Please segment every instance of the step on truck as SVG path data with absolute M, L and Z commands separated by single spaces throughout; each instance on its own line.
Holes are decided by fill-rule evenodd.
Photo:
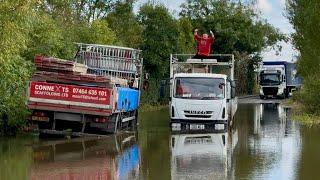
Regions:
M 170 107 L 171 127 L 173 131 L 182 131 L 212 129 L 212 130 L 225 129 L 233 120 L 237 107 L 237 98 L 235 94 L 234 67 L 234 55 L 230 54 L 214 54 L 210 55 L 210 59 L 196 59 L 190 54 L 172 54 L 170 58 Z
M 142 67 L 142 60 L 140 50 L 122 47 L 92 44 L 81 44 L 77 44 L 78 50 L 73 61 L 62 60 L 57 58 L 38 56 L 35 57 L 35 64 L 36 70 L 28 83 L 27 106 L 31 112 L 30 120 L 33 125 L 37 126 L 41 134 L 59 134 L 63 135 L 68 134 L 75 136 L 81 136 L 85 134 L 112 133 L 125 129 L 130 129 L 135 128 L 137 121 L 137 113 L 139 104 Z
M 292 92 L 293 91 L 299 89 L 301 86 L 302 81 L 300 77 L 298 76 L 297 75 L 296 64 L 291 62 L 281 61 L 263 61 L 262 64 L 261 68 L 259 70 L 259 75 L 258 79 L 259 79 L 260 90 L 259 94 L 261 99 L 270 98 L 268 97 L 275 98 L 287 98 Z

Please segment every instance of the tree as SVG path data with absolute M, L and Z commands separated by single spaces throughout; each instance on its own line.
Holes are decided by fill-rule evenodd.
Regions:
M 4 126 L 9 126 L 14 128 L 18 128 L 25 118 L 23 118 L 27 112 L 25 108 L 25 86 L 30 74 L 30 63 L 24 60 L 20 55 L 21 52 L 26 49 L 26 45 L 29 39 L 28 36 L 29 30 L 32 25 L 29 20 L 35 14 L 29 9 L 34 5 L 34 1 L 5 1 L 0 4 L 0 10 L 1 14 L 0 19 L 0 77 L 0 85 L 0 134 L 2 131 Z
M 189 53 L 191 54 L 195 53 L 196 48 L 196 44 L 194 41 L 194 36 L 193 31 L 194 29 L 191 22 L 188 18 L 182 17 L 181 17 L 178 22 L 179 28 L 179 35 L 178 48 L 179 53 Z
M 151 76 L 150 85 L 149 91 L 143 93 L 142 98 L 142 102 L 151 104 L 159 102 L 159 97 L 160 82 L 162 78 L 167 78 L 169 75 L 169 62 L 170 54 L 174 53 L 178 51 L 179 37 L 179 28 L 178 21 L 172 17 L 172 16 L 164 6 L 159 4 L 155 5 L 146 3 L 141 7 L 138 15 L 139 21 L 143 28 L 142 36 L 143 42 L 141 45 L 142 54 L 144 59 L 144 68 L 145 72 L 149 72 Z
M 107 14 L 111 11 L 115 3 L 119 2 L 121 0 L 40 0 L 37 6 L 44 10 L 48 14 L 52 15 L 52 17 L 56 17 L 66 21 L 72 20 L 73 21 L 79 21 L 83 20 L 89 23 L 98 19 L 100 19 L 105 18 Z
M 143 53 L 145 69 L 150 72 L 152 76 L 157 77 L 164 77 L 168 75 L 169 71 L 169 58 L 171 53 L 177 52 L 178 48 L 179 32 L 179 27 L 177 22 L 163 5 L 144 4 L 141 8 L 139 14 L 139 20 L 143 27 L 143 43 L 141 47 L 142 53 Z
M 138 21 L 136 16 L 133 11 L 133 0 L 127 0 L 123 2 L 117 2 L 114 7 L 114 8 L 107 16 L 107 20 L 110 27 L 111 28 L 115 31 L 117 38 L 121 45 L 122 45 L 133 48 L 139 48 L 142 42 L 142 28 Z
M 182 6 L 180 17 L 187 18 L 192 22 L 193 27 L 200 29 L 201 33 L 208 33 L 211 29 L 215 34 L 215 42 L 212 48 L 214 53 L 228 54 L 232 53 L 241 55 L 235 59 L 248 59 L 240 56 L 246 55 L 251 59 L 249 63 L 247 63 L 248 67 L 246 67 L 247 71 L 237 71 L 240 73 L 248 73 L 244 76 L 236 74 L 237 77 L 248 77 L 247 81 L 243 81 L 248 83 L 241 83 L 241 85 L 245 85 L 247 88 L 246 92 L 239 92 L 242 93 L 251 93 L 253 90 L 255 79 L 254 72 L 254 68 L 261 59 L 260 54 L 261 51 L 269 46 L 274 46 L 279 40 L 286 40 L 286 37 L 275 28 L 260 18 L 250 4 L 242 4 L 244 3 L 228 0 L 221 1 L 219 0 L 202 0 L 198 1 L 194 0 L 187 0 Z M 241 81 L 243 80 L 236 78 Z
M 294 25 L 295 32 L 292 36 L 295 47 L 299 50 L 300 54 L 298 62 L 298 70 L 299 74 L 303 77 L 304 83 L 300 93 L 299 100 L 303 105 L 306 112 L 311 114 L 320 115 L 320 97 L 319 93 L 320 83 L 319 77 L 320 69 L 320 37 L 318 31 L 320 27 L 320 18 L 318 10 L 320 7 L 319 1 L 315 0 L 288 0 L 287 4 L 288 14 L 287 14 L 290 21 Z

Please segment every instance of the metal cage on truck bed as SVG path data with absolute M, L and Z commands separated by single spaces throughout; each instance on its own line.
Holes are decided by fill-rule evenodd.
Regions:
M 87 44 L 77 43 L 78 47 L 78 51 L 75 58 L 76 62 L 84 64 L 88 66 L 89 73 L 122 78 L 130 78 L 134 75 L 141 75 L 142 71 L 142 64 L 141 51 L 139 50 L 130 48 L 113 46 L 93 44 Z

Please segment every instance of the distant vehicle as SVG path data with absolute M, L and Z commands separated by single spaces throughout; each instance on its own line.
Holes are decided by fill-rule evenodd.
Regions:
M 228 54 L 211 55 L 212 59 L 195 59 L 189 54 L 176 54 L 171 55 L 170 64 L 170 81 L 171 86 L 170 91 L 170 113 L 172 130 L 177 131 L 191 130 L 214 129 L 225 129 L 232 120 L 237 109 L 237 98 L 235 95 L 234 68 L 234 55 Z
M 262 67 L 259 71 L 260 96 L 261 100 L 262 99 L 270 97 L 286 98 L 290 95 L 292 91 L 297 89 L 300 88 L 301 84 L 301 78 L 297 76 L 296 64 L 294 63 L 283 61 L 263 61 Z
M 80 136 L 88 132 L 92 133 L 105 132 L 114 133 L 125 128 L 134 128 L 136 125 L 137 110 L 139 105 L 142 68 L 142 64 L 141 51 L 130 48 L 93 44 L 77 44 L 78 51 L 74 61 L 61 60 L 56 58 L 37 56 L 35 58 L 36 71 L 30 80 L 28 88 L 27 106 L 32 112 L 30 119 L 34 124 L 38 125 L 41 134 L 64 134 L 70 130 L 74 136 Z

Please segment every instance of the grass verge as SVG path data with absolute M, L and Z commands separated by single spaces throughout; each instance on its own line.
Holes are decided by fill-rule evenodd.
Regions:
M 286 106 L 288 106 L 292 108 L 292 119 L 298 121 L 304 125 L 309 126 L 307 127 L 320 126 L 320 115 L 313 114 L 307 113 L 307 112 L 304 106 L 300 103 L 292 100 L 289 100 L 282 103 Z
M 163 104 L 157 103 L 159 104 L 142 104 L 139 108 L 139 112 L 149 112 L 162 110 L 168 108 L 168 104 Z

